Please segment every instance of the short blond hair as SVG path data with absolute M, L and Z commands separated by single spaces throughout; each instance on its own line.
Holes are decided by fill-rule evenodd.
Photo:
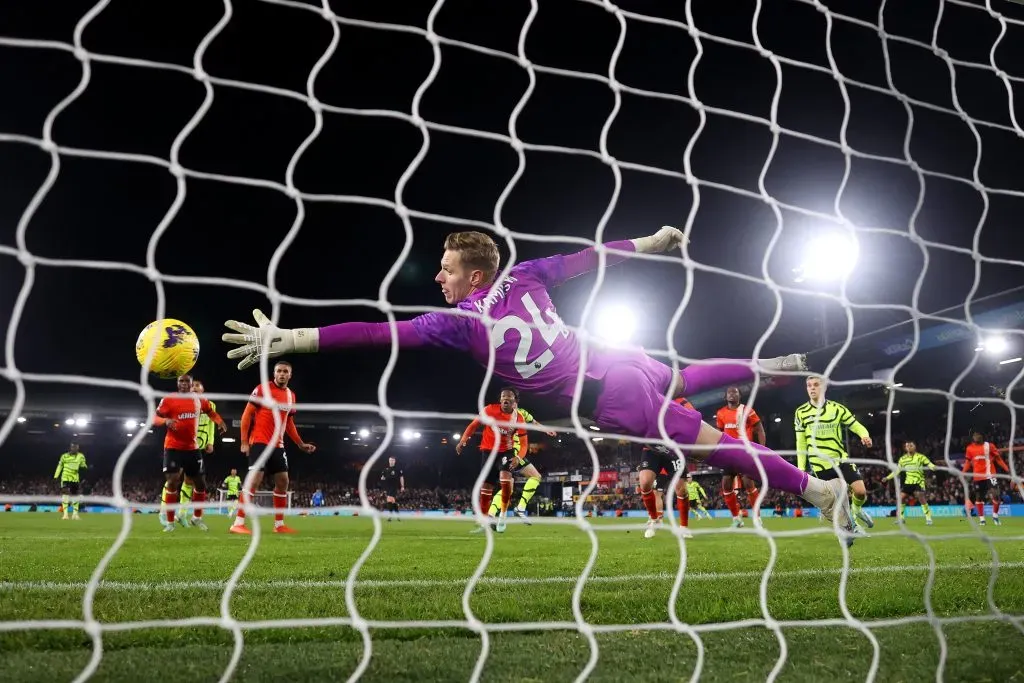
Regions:
M 486 281 L 490 282 L 495 276 L 500 266 L 500 255 L 496 242 L 488 235 L 478 231 L 467 231 L 448 234 L 444 243 L 444 250 L 458 252 L 462 264 L 472 270 L 481 270 L 484 274 Z

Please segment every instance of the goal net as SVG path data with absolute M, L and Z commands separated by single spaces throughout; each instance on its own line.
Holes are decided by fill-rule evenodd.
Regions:
M 722 357 L 762 359 L 800 351 L 871 437 L 848 433 L 844 445 L 861 474 L 872 524 L 850 548 L 799 499 L 763 488 L 754 502 L 740 483 L 735 521 L 721 472 L 691 461 L 659 478 L 665 517 L 652 537 L 636 488 L 641 439 L 602 432 L 582 415 L 545 414 L 528 431 L 544 481 L 525 525 L 510 510 L 506 532 L 467 533 L 485 515 L 475 494 L 440 488 L 478 462 L 451 454 L 463 426 L 498 396 L 493 377 L 446 355 L 398 351 L 303 358 L 295 380 L 301 414 L 331 426 L 305 432 L 320 450 L 293 470 L 321 461 L 363 463 L 349 499 L 328 481 L 325 506 L 308 507 L 312 490 L 288 493 L 288 520 L 305 513 L 295 539 L 271 537 L 272 493 L 250 505 L 251 539 L 227 535 L 224 516 L 210 516 L 210 536 L 160 535 L 133 515 L 160 507 L 140 501 L 129 473 L 151 437 L 141 428 L 117 442 L 107 490 L 61 495 L 43 485 L 0 489 L 10 510 L 76 505 L 98 512 L 73 528 L 19 513 L 0 518 L 2 679 L 135 680 L 156 661 L 182 663 L 178 673 L 222 680 L 312 677 L 384 680 L 414 676 L 444 680 L 865 679 L 1010 680 L 1024 639 L 1024 563 L 1018 417 L 1022 349 L 1018 226 L 1024 207 L 1024 7 L 1000 0 L 673 2 L 552 0 L 356 3 L 271 0 L 174 5 L 103 1 L 0 9 L 0 133 L 10 197 L 1 200 L 2 310 L 8 315 L 2 373 L 10 391 L 0 444 L 31 438 L 33 392 L 45 386 L 135 393 L 152 417 L 166 387 L 129 366 L 128 340 L 151 319 L 174 317 L 193 322 L 203 341 L 199 372 L 234 429 L 256 373 L 239 374 L 223 356 L 219 325 L 260 306 L 285 328 L 362 319 L 397 321 L 438 307 L 430 281 L 446 232 L 481 229 L 499 241 L 503 266 L 678 226 L 689 239 L 680 252 L 633 257 L 552 292 L 561 316 L 583 339 L 635 343 L 674 368 Z M 807 398 L 803 372 L 759 372 L 738 399 L 759 414 L 767 445 L 795 460 L 794 412 Z M 396 503 L 419 513 L 389 515 L 379 473 L 396 452 L 407 480 Z M 963 472 L 965 449 L 975 434 L 1003 454 L 991 473 Z M 688 471 L 708 496 L 706 519 L 695 496 L 684 534 L 673 491 Z M 910 440 L 933 464 L 918 487 L 899 464 Z M 727 399 L 723 388 L 687 397 L 710 424 Z M 207 509 L 227 512 L 223 488 Z

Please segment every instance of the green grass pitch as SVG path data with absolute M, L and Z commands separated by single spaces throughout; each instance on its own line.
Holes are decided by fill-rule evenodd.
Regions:
M 495 537 L 491 562 L 467 601 L 475 618 L 487 628 L 488 651 L 482 681 L 573 681 L 592 659 L 591 637 L 599 652 L 590 681 L 673 681 L 689 679 L 700 658 L 702 681 L 764 681 L 780 659 L 780 632 L 786 648 L 779 681 L 864 681 L 878 646 L 878 681 L 935 681 L 943 635 L 946 653 L 943 676 L 946 681 L 1024 681 L 1024 542 L 1024 520 L 1011 519 L 978 535 L 967 521 L 941 519 L 931 528 L 912 518 L 904 534 L 889 520 L 879 520 L 871 537 L 858 540 L 850 552 L 844 608 L 840 601 L 843 555 L 837 540 L 813 520 L 766 520 L 777 542 L 776 562 L 766 586 L 766 613 L 760 598 L 762 576 L 771 555 L 764 536 L 726 531 L 725 522 L 692 521 L 693 530 L 725 532 L 701 534 L 686 543 L 686 572 L 670 616 L 670 600 L 680 562 L 680 545 L 667 530 L 646 541 L 634 520 L 597 522 L 598 551 L 593 573 L 579 595 L 579 616 L 590 626 L 579 629 L 572 596 L 592 549 L 590 535 L 573 525 L 509 525 L 507 533 Z M 92 681 L 217 681 L 236 652 L 236 636 L 221 615 L 241 624 L 242 646 L 233 681 L 346 680 L 364 656 L 363 637 L 347 620 L 345 579 L 373 536 L 370 518 L 294 518 L 295 537 L 264 533 L 237 588 L 222 605 L 225 584 L 250 547 L 251 538 L 229 535 L 225 517 L 209 517 L 210 532 L 182 528 L 161 534 L 155 515 L 134 516 L 131 533 L 109 564 L 92 605 L 92 617 L 101 624 L 102 656 Z M 469 534 L 469 522 L 410 519 L 383 524 L 380 541 L 359 572 L 353 599 L 372 640 L 372 654 L 362 681 L 468 681 L 481 655 L 482 639 L 462 610 L 466 583 L 484 556 L 486 537 Z M 93 656 L 93 637 L 83 628 L 85 584 L 121 530 L 121 516 L 93 514 L 73 523 L 48 514 L 12 513 L 0 516 L 0 681 L 47 682 L 74 680 Z M 46 628 L 14 628 L 11 621 L 65 620 Z M 931 556 L 935 564 L 928 621 L 926 587 Z M 989 602 L 995 552 L 999 564 Z

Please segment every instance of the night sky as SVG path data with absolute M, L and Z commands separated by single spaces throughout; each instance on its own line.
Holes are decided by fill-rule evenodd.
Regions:
M 608 272 L 597 302 L 629 304 L 641 318 L 637 342 L 664 350 L 669 319 L 693 287 L 671 344 L 683 357 L 748 356 L 775 316 L 776 299 L 763 276 L 797 291 L 792 272 L 809 237 L 844 223 L 856 229 L 862 257 L 846 288 L 854 309 L 853 336 L 910 318 L 899 306 L 930 312 L 1023 284 L 1024 171 L 1024 7 L 993 1 L 1007 19 L 1003 38 L 1000 21 L 972 2 L 889 1 L 884 10 L 888 71 L 875 0 L 783 1 L 618 2 L 619 17 L 593 1 L 541 0 L 522 42 L 536 85 L 515 121 L 515 134 L 526 146 L 524 172 L 497 214 L 496 204 L 517 170 L 518 156 L 508 141 L 510 117 L 531 83 L 516 54 L 532 4 L 526 1 L 330 2 L 336 22 L 325 20 L 316 3 L 244 1 L 227 5 L 189 0 L 174 3 L 61 1 L 0 3 L 0 321 L 19 370 L 139 381 L 133 346 L 139 331 L 156 317 L 157 289 L 143 271 L 150 261 L 162 273 L 167 315 L 192 324 L 203 344 L 196 372 L 211 392 L 249 393 L 259 372 L 238 373 L 220 338 L 226 318 L 248 320 L 253 307 L 271 313 L 268 284 L 291 300 L 279 309 L 282 327 L 385 319 L 376 307 L 350 303 L 358 299 L 424 308 L 445 306 L 435 283 L 443 237 L 461 227 L 444 217 L 500 224 L 513 232 L 519 260 L 582 248 L 580 241 L 645 236 L 667 223 L 690 229 L 689 264 L 632 261 Z M 390 406 L 407 410 L 474 412 L 482 371 L 464 357 L 424 350 L 402 355 L 386 394 Z M 294 389 L 302 401 L 374 403 L 388 351 L 295 357 Z M 84 80 L 72 47 L 77 24 L 88 59 L 88 85 L 53 121 L 52 138 L 61 148 L 57 178 L 26 225 L 23 247 L 37 259 L 31 292 L 16 331 L 10 320 L 27 272 L 18 259 L 19 223 L 51 169 L 51 156 L 40 147 L 47 115 Z M 818 347 L 817 298 L 785 292 L 780 322 L 763 349 L 766 356 Z M 28 402 L 141 403 L 136 392 L 30 381 Z M 576 325 L 595 278 L 585 276 L 554 293 L 561 317 Z M 289 164 L 317 121 L 305 95 L 314 66 L 328 54 L 311 87 L 323 107 L 322 128 L 289 172 Z M 395 198 L 411 211 L 412 249 L 394 280 L 381 285 L 408 240 Z M 827 304 L 833 342 L 848 335 L 842 306 Z M 173 148 L 185 173 L 183 197 L 169 168 Z M 752 46 L 757 42 L 780 60 L 781 91 L 772 62 Z M 429 145 L 411 115 L 419 88 L 418 116 L 427 123 Z M 618 162 L 622 184 L 613 207 L 615 174 L 604 153 Z M 425 145 L 425 156 L 396 195 L 400 180 Z M 199 57 L 213 97 L 193 70 Z M 438 42 L 437 53 L 425 35 L 429 20 Z M 167 66 L 115 63 L 118 56 Z M 0 400 L 14 396 L 5 380 Z M 911 292 L 923 276 L 916 306 Z M 421 88 L 439 58 L 434 80 Z

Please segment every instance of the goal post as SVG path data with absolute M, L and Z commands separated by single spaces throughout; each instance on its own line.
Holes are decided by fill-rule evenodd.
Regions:
M 1016 0 L 665 2 L 590 0 L 501 0 L 479 10 L 462 0 L 402 4 L 287 0 L 202 5 L 212 16 L 150 42 L 142 31 L 165 20 L 145 3 L 101 0 L 85 10 L 58 2 L 66 33 L 56 38 L 0 21 L 0 47 L 24 81 L 65 87 L 48 102 L 6 97 L 4 107 L 33 122 L 30 130 L 0 130 L 0 146 L 33 151 L 45 170 L 0 243 L 0 257 L 23 272 L 12 301 L 0 376 L 13 387 L 13 408 L 0 426 L 0 444 L 11 436 L 32 386 L 52 382 L 136 391 L 153 415 L 161 394 L 150 382 L 97 377 L 85 361 L 73 371 L 41 369 L 25 348 L 31 309 L 50 270 L 82 277 L 118 270 L 152 281 L 158 320 L 192 304 L 168 295 L 168 285 L 187 284 L 269 297 L 272 320 L 324 320 L 321 311 L 369 309 L 392 322 L 442 307 L 408 304 L 412 284 L 430 288 L 443 230 L 482 230 L 494 236 L 503 254 L 501 277 L 517 262 L 677 226 L 688 238 L 680 253 L 636 254 L 615 272 L 602 268 L 613 254 L 599 246 L 600 268 L 587 284 L 571 283 L 558 307 L 585 349 L 644 333 L 643 316 L 661 321 L 645 340 L 649 354 L 678 370 L 723 354 L 685 355 L 702 331 L 717 336 L 710 349 L 729 348 L 733 334 L 749 336 L 751 365 L 784 342 L 819 351 L 820 372 L 838 388 L 887 386 L 874 436 L 882 459 L 855 458 L 861 469 L 894 472 L 909 428 L 897 424 L 898 398 L 932 396 L 949 404 L 937 470 L 952 478 L 948 522 L 975 493 L 955 458 L 964 426 L 955 409 L 968 400 L 1006 410 L 1010 445 L 1019 430 L 1021 357 L 986 355 L 995 336 L 1024 350 L 1024 306 L 987 318 L 976 310 L 987 277 L 1021 277 L 1024 256 L 1012 247 L 1024 209 L 1024 10 Z M 256 523 L 251 538 L 214 580 L 122 582 L 122 552 L 140 542 L 124 475 L 145 431 L 129 434 L 110 476 L 113 494 L 83 500 L 122 511 L 122 525 L 84 579 L 20 579 L 16 558 L 1 591 L 76 591 L 82 614 L 58 620 L 43 610 L 0 611 L 0 633 L 81 631 L 90 645 L 74 680 L 89 681 L 116 652 L 104 639 L 150 630 L 216 626 L 231 637 L 219 679 L 237 678 L 254 631 L 339 628 L 356 643 L 349 681 L 366 676 L 414 632 L 476 636 L 466 670 L 432 669 L 428 675 L 480 681 L 514 636 L 571 634 L 577 662 L 550 648 L 557 675 L 586 681 L 607 662 L 639 661 L 651 668 L 662 649 L 686 643 L 687 668 L 638 677 L 709 677 L 706 649 L 721 632 L 765 631 L 773 643 L 757 651 L 771 682 L 803 656 L 799 632 L 845 628 L 859 633 L 869 652 L 855 668 L 870 683 L 882 676 L 886 628 L 924 626 L 937 654 L 922 677 L 947 680 L 954 627 L 982 622 L 1024 634 L 1024 610 L 1018 597 L 997 592 L 1000 576 L 1024 582 L 1020 530 L 983 529 L 970 514 L 935 537 L 919 523 L 919 513 L 829 550 L 830 567 L 792 549 L 833 533 L 806 518 L 736 530 L 711 518 L 690 538 L 680 530 L 671 492 L 655 539 L 642 539 L 643 524 L 591 514 L 603 464 L 595 444 L 612 439 L 685 451 L 690 445 L 603 432 L 581 414 L 583 377 L 559 436 L 585 444 L 589 472 L 544 485 L 550 511 L 572 508 L 572 515 L 530 515 L 531 533 L 558 538 L 548 551 L 577 553 L 565 574 L 520 576 L 511 533 L 503 537 L 484 524 L 477 550 L 468 552 L 467 515 L 430 518 L 451 529 L 417 535 L 411 523 L 395 524 L 368 499 L 371 471 L 382 466 L 404 420 L 472 419 L 490 398 L 494 359 L 460 413 L 389 405 L 395 373 L 421 371 L 395 343 L 377 376 L 375 402 L 318 404 L 316 410 L 376 414 L 385 424 L 381 445 L 365 450 L 358 505 L 311 508 L 288 492 L 287 509 L 325 525 L 363 524 L 324 571 L 295 561 L 281 577 L 266 558 L 317 552 L 301 541 L 277 543 Z M 133 257 L 52 256 L 63 240 L 51 215 L 78 163 L 95 173 L 157 173 L 167 185 L 147 224 L 126 210 L 131 230 L 151 234 Z M 233 244 L 265 238 L 277 246 L 228 277 L 228 256 L 182 274 L 157 256 L 190 221 L 190 236 L 227 223 Z M 148 591 L 216 591 L 221 598 L 213 614 L 119 622 L 96 605 L 105 591 L 144 595 Z M 978 338 L 978 352 L 940 388 L 897 382 L 927 352 Z M 316 613 L 263 618 L 239 604 L 266 589 L 322 589 Z M 553 309 L 502 329 L 524 352 L 515 360 L 526 373 L 544 372 L 548 359 L 523 340 L 558 333 Z M 144 82 L 165 78 L 175 107 L 187 104 L 171 135 L 152 143 Z M 282 288 L 282 263 L 292 248 L 330 272 L 317 299 Z M 897 588 L 902 572 L 924 576 L 921 595 L 900 604 L 858 604 L 856 592 L 871 575 Z M 716 610 L 731 594 L 685 603 L 686 590 L 716 584 L 759 588 L 747 614 Z M 287 225 L 251 226 L 236 217 L 258 193 L 268 193 L 289 209 Z M 141 131 L 144 142 L 75 135 L 84 121 L 122 110 L 136 113 L 113 127 Z M 948 572 L 976 569 L 987 576 L 983 597 L 969 607 L 950 597 Z M 547 613 L 526 600 L 484 601 L 480 592 L 513 586 L 524 595 L 565 586 Z M 771 596 L 782 585 L 807 590 L 818 580 L 837 580 L 835 594 L 781 607 Z M 968 378 L 977 367 L 1005 362 L 1001 394 L 976 396 Z M 756 409 L 787 388 L 779 374 L 758 373 L 743 401 Z M 930 314 L 934 291 L 961 286 L 963 317 Z M 839 369 L 859 352 L 883 354 L 888 378 Z M 295 107 L 287 124 L 255 134 L 242 118 L 275 111 Z M 440 618 L 401 609 L 423 591 L 454 589 L 459 598 L 431 597 Z M 72 66 L 68 83 L 27 73 L 30 57 Z M 889 543 L 924 554 L 924 561 L 886 564 L 876 550 Z M 900 315 L 910 321 L 880 350 L 864 339 Z M 226 363 L 216 329 L 204 330 L 203 363 Z M 1018 460 L 1011 451 L 996 486 L 1024 489 Z M 255 370 L 213 400 L 242 404 Z M 218 321 L 246 315 L 211 296 L 202 303 Z M 380 559 L 427 543 L 431 549 L 409 566 Z M 63 500 L 52 492 L 3 495 L 12 505 Z M 201 152 L 235 133 L 247 139 L 233 154 Z M 630 586 L 612 606 L 591 594 L 618 581 Z M 81 336 L 60 311 L 76 307 L 44 299 L 65 334 Z M 611 293 L 633 297 L 610 321 L 600 313 Z M 362 214 L 339 221 L 332 211 L 387 211 L 388 229 Z M 273 491 L 263 490 L 248 503 L 265 518 L 273 507 Z M 721 391 L 690 398 L 707 421 Z M 774 421 L 790 434 L 798 395 Z M 755 564 L 743 555 L 753 537 L 768 560 Z M 377 252 L 395 260 L 378 273 L 366 265 Z M 969 670 L 986 672 L 991 653 L 976 652 Z M 868 491 L 901 497 L 896 478 Z M 390 163 L 385 191 L 366 179 Z M 233 43 L 240 34 L 259 48 L 258 60 Z M 218 487 L 215 513 L 228 513 L 227 490 Z M 382 589 L 407 591 L 400 600 L 366 596 Z M 93 322 L 114 313 L 91 300 Z M 105 80 L 115 71 L 128 81 L 113 90 Z M 720 558 L 709 557 L 714 543 L 731 544 Z M 670 492 L 684 474 L 680 468 L 663 484 Z M 472 492 L 477 523 L 488 513 Z M 361 126 L 396 126 L 378 137 Z M 379 276 L 370 296 L 355 288 Z M 581 546 L 565 540 L 571 530 L 586 538 Z M 663 611 L 647 620 L 651 600 Z

